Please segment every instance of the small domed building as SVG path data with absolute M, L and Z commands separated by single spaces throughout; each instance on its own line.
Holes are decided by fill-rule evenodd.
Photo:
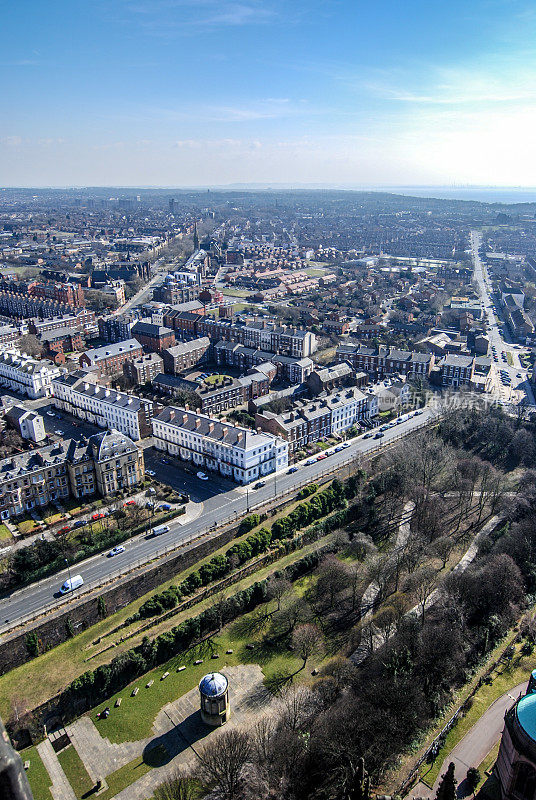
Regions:
M 230 709 L 228 685 L 228 680 L 224 675 L 218 672 L 206 674 L 199 683 L 201 719 L 208 725 L 215 727 L 223 725 L 228 721 L 230 714 Z
M 531 674 L 526 694 L 518 699 L 505 715 L 505 726 L 503 731 L 498 755 L 495 767 L 495 773 L 500 783 L 501 797 L 505 800 L 536 800 L 536 669 Z

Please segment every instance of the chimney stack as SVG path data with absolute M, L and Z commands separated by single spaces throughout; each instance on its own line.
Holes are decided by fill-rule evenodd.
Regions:
M 185 412 L 182 417 L 182 421 L 183 425 L 185 425 L 188 419 L 188 416 Z
M 171 408 L 170 410 L 169 408 L 169 417 L 170 421 L 174 420 L 175 418 L 175 410 Z
M 209 424 L 208 429 L 209 427 L 209 433 L 212 433 L 214 430 L 214 422 L 210 421 Z
M 201 426 L 201 421 L 199 417 L 197 417 L 195 422 L 196 428 L 197 429 L 199 429 Z

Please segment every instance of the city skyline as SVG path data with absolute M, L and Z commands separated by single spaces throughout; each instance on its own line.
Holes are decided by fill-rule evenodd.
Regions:
M 47 4 L 35 0 L 11 8 L 4 21 L 0 64 L 4 93 L 2 132 L 0 136 L 0 184 L 21 186 L 108 185 L 212 186 L 239 183 L 380 186 L 456 184 L 529 187 L 536 185 L 536 169 L 531 158 L 532 131 L 536 117 L 534 40 L 536 12 L 527 2 L 497 0 L 457 1 L 439 9 L 415 0 L 399 6 L 390 0 L 368 8 L 347 0 L 305 0 L 288 9 L 280 0 L 125 0 L 75 6 L 60 0 Z

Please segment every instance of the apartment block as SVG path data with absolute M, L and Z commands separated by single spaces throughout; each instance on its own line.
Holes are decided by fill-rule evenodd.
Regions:
M 32 399 L 53 396 L 53 380 L 61 375 L 61 369 L 51 362 L 44 360 L 39 361 L 25 354 L 14 348 L 3 348 L 0 352 L 0 385 L 26 395 Z
M 133 338 L 127 340 L 89 350 L 82 354 L 79 359 L 79 363 L 81 367 L 87 367 L 98 371 L 100 375 L 113 375 L 122 372 L 125 362 L 140 358 L 143 354 L 143 348 L 139 341 Z

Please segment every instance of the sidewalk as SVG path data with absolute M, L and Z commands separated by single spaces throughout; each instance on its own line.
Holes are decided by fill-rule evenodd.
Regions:
M 514 702 L 526 690 L 527 680 L 503 694 L 496 700 L 492 704 L 444 760 L 435 783 L 431 789 L 421 781 L 415 785 L 411 791 L 411 796 L 430 800 L 435 797 L 438 785 L 450 762 L 455 763 L 455 777 L 458 784 L 458 798 L 470 793 L 464 790 L 464 781 L 469 767 L 478 767 L 500 739 L 504 725 L 504 715 Z

